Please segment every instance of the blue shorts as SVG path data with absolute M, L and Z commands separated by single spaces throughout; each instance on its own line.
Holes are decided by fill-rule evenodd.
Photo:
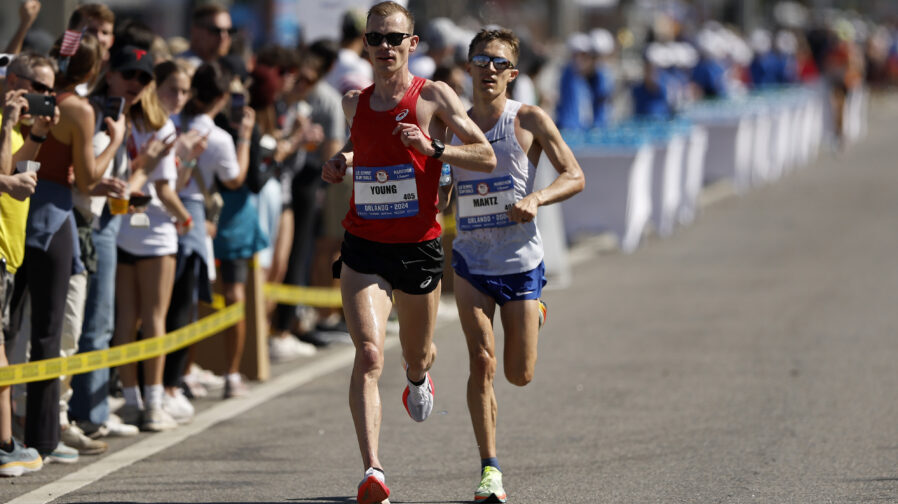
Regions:
M 537 299 L 541 297 L 542 288 L 547 282 L 545 275 L 545 266 L 543 261 L 535 268 L 529 271 L 521 273 L 504 275 L 483 275 L 471 273 L 464 258 L 458 253 L 453 250 L 452 259 L 452 266 L 456 273 L 470 283 L 477 289 L 491 297 L 501 306 L 510 301 Z

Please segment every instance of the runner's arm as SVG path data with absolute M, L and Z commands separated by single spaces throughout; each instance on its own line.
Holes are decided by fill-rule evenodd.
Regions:
M 437 105 L 436 115 L 464 145 L 445 145 L 445 150 L 439 158 L 441 162 L 467 169 L 487 173 L 492 172 L 496 165 L 496 158 L 493 150 L 480 128 L 469 118 L 460 100 L 453 90 L 446 84 L 442 82 L 432 82 L 430 87 L 433 91 L 433 98 Z M 429 152 L 424 153 L 429 155 L 433 153 L 432 147 L 428 146 Z
M 539 206 L 546 205 L 562 201 L 582 191 L 585 186 L 585 180 L 582 169 L 554 123 L 540 107 L 523 106 L 519 115 L 522 127 L 532 132 L 535 141 L 539 143 L 552 165 L 559 174 L 551 184 L 542 190 L 536 191 L 526 196 L 515 204 L 508 212 L 509 218 L 516 222 L 527 222 L 535 218 Z

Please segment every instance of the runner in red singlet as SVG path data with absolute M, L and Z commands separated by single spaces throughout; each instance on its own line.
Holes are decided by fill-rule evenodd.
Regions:
M 413 34 L 414 22 L 407 10 L 392 1 L 374 5 L 368 12 L 365 48 L 374 68 L 374 85 L 362 91 L 351 91 L 343 97 L 343 110 L 351 126 L 350 140 L 343 149 L 323 166 L 322 178 L 329 183 L 341 182 L 349 166 L 353 168 L 354 189 L 350 209 L 344 222 L 346 230 L 340 258 L 333 271 L 340 277 L 344 312 L 357 351 L 350 386 L 350 406 L 366 473 L 358 488 L 358 503 L 377 504 L 389 496 L 378 454 L 381 407 L 378 381 L 382 371 L 386 321 L 395 298 L 400 327 L 400 340 L 409 384 L 402 398 L 410 417 L 419 422 L 427 418 L 433 406 L 433 385 L 428 373 L 437 353 L 432 341 L 442 277 L 443 255 L 439 240 L 440 228 L 436 220 L 438 183 L 442 162 L 488 173 L 497 165 L 494 154 L 481 130 L 469 119 L 459 98 L 446 84 L 413 77 L 408 71 L 408 55 L 417 49 L 418 37 Z M 462 141 L 462 146 L 443 145 L 450 132 Z

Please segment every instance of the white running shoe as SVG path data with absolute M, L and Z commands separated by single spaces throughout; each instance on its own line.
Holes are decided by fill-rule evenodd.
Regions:
M 176 388 L 173 396 L 166 392 L 163 396 L 162 409 L 168 413 L 178 424 L 186 424 L 193 420 L 195 413 L 195 408 L 182 392 L 180 388 Z
M 269 339 L 269 357 L 272 362 L 286 362 L 304 356 L 311 356 L 317 354 L 317 348 L 313 345 L 309 343 L 303 342 L 294 336 L 289 335 L 285 337 L 277 336 L 271 336 Z
M 158 432 L 175 429 L 178 425 L 177 421 L 159 405 L 157 406 L 149 406 L 145 409 L 142 427 L 141 425 L 142 430 L 153 432 Z
M 403 394 L 403 403 L 410 417 L 417 422 L 422 422 L 428 418 L 433 408 L 435 389 L 429 372 L 427 372 L 424 383 L 419 386 L 414 385 L 410 380 Z

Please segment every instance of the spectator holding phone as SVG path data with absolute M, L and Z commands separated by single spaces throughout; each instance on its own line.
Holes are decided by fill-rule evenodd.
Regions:
M 10 67 L 3 91 L 3 110 L 0 116 L 0 321 L 2 321 L 0 337 L 0 368 L 7 366 L 5 340 L 14 334 L 9 325 L 9 317 L 11 294 L 14 288 L 14 275 L 24 259 L 25 229 L 29 204 L 28 197 L 35 192 L 37 177 L 34 171 L 12 174 L 15 164 L 14 159 L 25 161 L 20 157 L 27 153 L 32 159 L 41 146 L 32 139 L 25 140 L 20 132 L 18 124 L 28 110 L 24 93 L 36 91 L 33 82 L 49 92 L 53 87 L 55 79 L 53 61 L 47 58 L 27 53 L 19 56 Z M 25 447 L 12 437 L 12 416 L 9 387 L 0 388 L 0 476 L 16 476 L 42 468 L 42 458 L 35 449 Z M 32 131 L 48 133 L 53 116 L 33 117 Z M 22 152 L 26 143 L 30 144 L 26 152 Z
M 109 70 L 97 93 L 125 98 L 125 117 L 128 132 L 127 147 L 132 169 L 128 187 L 133 203 L 137 194 L 149 196 L 148 201 L 132 204 L 146 207 L 145 216 L 137 213 L 122 223 L 117 239 L 117 267 L 115 280 L 116 320 L 113 340 L 116 346 L 135 341 L 139 321 L 142 338 L 147 339 L 165 335 L 165 316 L 168 309 L 174 278 L 179 232 L 187 232 L 192 226 L 192 218 L 179 199 L 175 190 L 177 171 L 173 149 L 177 136 L 174 124 L 160 105 L 155 92 L 152 55 L 134 46 L 124 46 L 112 53 Z M 126 403 L 119 414 L 124 422 L 142 426 L 143 430 L 156 431 L 168 430 L 177 426 L 176 421 L 162 408 L 164 355 L 143 361 L 144 393 L 139 390 L 136 362 L 118 367 Z
M 94 36 L 85 34 L 64 69 L 56 74 L 55 85 L 59 120 L 44 137 L 38 124 L 26 132 L 31 140 L 43 144 L 36 158 L 41 164 L 36 192 L 32 197 L 27 221 L 25 261 L 17 273 L 17 282 L 21 280 L 20 287 L 27 285 L 31 298 L 31 360 L 42 360 L 59 356 L 69 279 L 81 253 L 74 246 L 76 242 L 72 186 L 88 194 L 102 177 L 104 167 L 115 152 L 115 144 L 120 143 L 123 133 L 123 122 L 107 121 L 114 143 L 98 156 L 94 155 L 92 143 L 95 115 L 89 103 L 73 91 L 77 85 L 91 80 L 99 69 L 101 58 L 100 45 Z M 67 462 L 77 459 L 77 454 L 60 442 L 59 379 L 28 383 L 25 435 L 26 444 L 37 449 L 45 460 Z M 59 58 L 61 37 L 51 51 L 51 57 Z
M 208 146 L 198 158 L 194 175 L 181 194 L 183 198 L 203 202 L 221 186 L 226 190 L 241 192 L 247 172 L 252 128 L 256 117 L 252 109 L 244 108 L 243 117 L 239 124 L 236 143 L 230 134 L 215 123 L 213 119 L 230 105 L 230 87 L 234 76 L 217 62 L 202 64 L 192 78 L 193 96 L 180 115 L 181 129 L 194 130 L 208 136 Z M 243 299 L 244 293 L 243 285 L 248 273 L 246 258 L 265 246 L 267 241 L 259 226 L 255 210 L 248 202 L 248 194 L 229 194 L 219 216 L 206 214 L 207 227 L 211 236 L 223 233 L 232 243 L 216 245 L 216 255 L 222 252 L 221 280 L 224 285 L 226 303 L 230 305 Z M 242 322 L 227 332 L 226 347 L 227 374 L 224 393 L 226 398 L 243 394 L 246 389 L 239 372 L 245 337 L 245 330 Z

